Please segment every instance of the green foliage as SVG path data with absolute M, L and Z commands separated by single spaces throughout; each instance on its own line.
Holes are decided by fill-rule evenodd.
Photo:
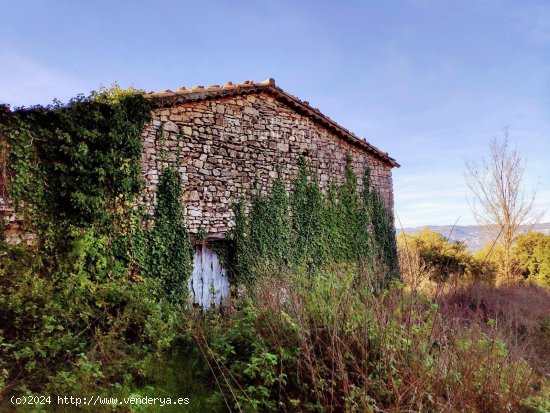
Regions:
M 329 270 L 302 272 L 292 271 L 275 280 L 264 278 L 238 311 L 234 311 L 200 326 L 199 333 L 208 343 L 207 359 L 214 370 L 224 398 L 237 411 L 459 411 L 519 411 L 527 403 L 539 403 L 544 392 L 537 390 L 538 382 L 526 361 L 511 351 L 494 325 L 475 324 L 468 326 L 461 324 L 454 317 L 442 312 L 439 306 L 428 298 L 407 293 L 403 285 L 396 283 L 380 294 L 373 294 L 367 284 L 357 285 L 354 272 L 339 265 Z
M 263 323 L 264 313 L 260 317 L 258 311 L 249 301 L 243 309 L 240 317 L 231 320 L 215 317 L 205 320 L 206 324 L 201 327 L 201 335 L 207 334 L 209 352 L 207 356 L 207 363 L 216 366 L 228 366 L 229 371 L 224 374 L 233 380 L 219 380 L 218 383 L 226 400 L 235 410 L 248 412 L 263 411 L 277 411 L 285 406 L 278 397 L 278 392 L 282 387 L 287 385 L 287 375 L 281 371 L 282 363 L 292 362 L 294 356 L 298 355 L 299 349 L 293 354 L 288 353 L 284 348 L 279 351 L 268 344 L 263 337 L 258 336 L 258 322 Z M 239 387 L 238 391 L 234 392 L 233 386 Z M 224 395 L 232 393 L 233 397 L 227 397 Z
M 275 273 L 286 267 L 301 267 L 311 271 L 322 266 L 337 262 L 355 263 L 359 273 L 366 275 L 372 286 L 380 287 L 387 284 L 389 280 L 398 277 L 398 270 L 393 218 L 378 192 L 372 189 L 367 169 L 365 181 L 366 189 L 360 195 L 357 186 L 357 179 L 348 156 L 344 179 L 341 185 L 331 184 L 326 194 L 322 192 L 315 177 L 311 176 L 305 158 L 301 159 L 297 176 L 288 195 L 281 180 L 277 179 L 274 183 L 272 192 L 267 196 L 255 195 L 250 199 L 248 212 L 243 201 L 234 206 L 235 226 L 231 236 L 235 251 L 235 266 L 238 275 L 245 280 L 258 279 L 263 275 Z
M 13 391 L 41 391 L 46 385 L 56 395 L 88 388 L 100 388 L 111 389 L 114 384 L 146 376 L 142 364 L 172 343 L 178 319 L 177 314 L 170 307 L 157 303 L 150 295 L 151 285 L 147 282 L 136 284 L 129 283 L 114 269 L 110 269 L 101 254 L 106 247 L 104 241 L 89 234 L 81 234 L 71 260 L 64 263 L 58 271 L 53 271 L 47 267 L 49 258 L 36 250 L 23 247 L 0 246 L 0 371 L 8 372 L 1 387 L 8 386 Z
M 63 105 L 15 111 L 0 107 L 0 137 L 2 141 L 2 172 L 10 176 L 9 192 L 19 214 L 40 235 L 37 247 L 0 246 L 0 393 L 100 394 L 158 396 L 158 391 L 190 397 L 194 410 L 222 410 L 222 401 L 239 411 L 363 411 L 516 410 L 527 406 L 541 410 L 547 405 L 543 393 L 537 391 L 533 372 L 492 330 L 497 322 L 469 329 L 442 314 L 436 304 L 428 299 L 407 294 L 400 284 L 390 282 L 398 273 L 392 217 L 379 193 L 371 188 L 370 171 L 366 168 L 361 193 L 349 158 L 342 184 L 331 183 L 324 194 L 303 158 L 289 194 L 281 180 L 276 180 L 269 195 L 254 194 L 252 199 L 235 204 L 235 228 L 230 245 L 216 249 L 242 279 L 251 281 L 252 298 L 221 314 L 193 317 L 193 311 L 181 312 L 191 265 L 191 242 L 184 222 L 179 174 L 167 167 L 160 176 L 153 227 L 146 230 L 143 211 L 135 205 L 142 187 L 139 170 L 141 129 L 149 117 L 149 106 L 140 94 L 115 87 Z M 461 268 L 455 250 L 435 241 L 445 251 L 443 261 L 429 247 L 424 257 L 447 268 Z M 518 255 L 538 256 L 538 241 L 518 243 Z M 530 276 L 543 267 L 539 258 L 526 266 Z M 184 341 L 184 350 L 175 358 L 165 351 Z M 379 278 L 379 283 L 358 282 L 358 275 Z M 546 318 L 539 328 L 542 341 L 549 330 Z M 214 371 L 211 382 L 203 382 L 207 371 Z M 211 396 L 215 384 L 220 390 L 219 396 Z
M 235 230 L 230 235 L 234 252 L 233 261 L 230 266 L 234 268 L 241 279 L 245 281 L 252 281 L 261 271 L 268 271 L 279 268 L 288 262 L 291 249 L 290 236 L 289 200 L 283 182 L 279 178 L 274 182 L 273 190 L 270 195 L 254 194 L 251 199 L 249 213 L 245 212 L 245 205 L 241 202 L 237 202 L 232 206 L 235 218 Z M 260 261 L 256 259 L 262 257 Z
M 164 352 L 161 358 L 151 360 L 145 367 L 151 382 L 131 388 L 133 392 L 141 397 L 169 397 L 173 400 L 180 398 L 189 398 L 189 404 L 185 405 L 145 405 L 140 406 L 146 411 L 151 412 L 161 411 L 168 413 L 181 413 L 182 409 L 191 412 L 225 412 L 222 397 L 216 392 L 217 388 L 210 376 L 211 372 L 207 364 L 201 356 L 201 352 L 194 339 L 185 331 L 170 349 Z M 131 392 L 127 391 L 121 395 L 127 397 Z M 113 396 L 113 392 L 109 396 Z
M 2 164 L 2 173 L 9 178 L 8 192 L 18 214 L 38 236 L 38 245 L 29 247 L 0 246 L 0 357 L 1 387 L 13 392 L 41 391 L 46 388 L 55 394 L 83 391 L 90 388 L 114 391 L 146 378 L 148 364 L 174 341 L 176 328 L 181 319 L 180 308 L 173 304 L 187 298 L 185 278 L 190 271 L 190 238 L 184 223 L 179 179 L 174 171 L 168 169 L 161 175 L 154 229 L 145 230 L 143 211 L 136 206 L 142 187 L 140 163 L 142 151 L 141 136 L 144 125 L 150 118 L 150 107 L 142 94 L 132 90 L 126 91 L 116 87 L 74 99 L 66 105 L 58 103 L 48 107 L 37 107 L 11 112 L 4 107 L 0 110 L 0 135 L 6 162 Z
M 469 277 L 477 276 L 478 266 L 476 261 L 463 242 L 455 241 L 449 241 L 440 234 L 428 228 L 424 228 L 418 235 L 399 234 L 398 241 L 399 248 L 412 254 L 418 254 L 421 261 L 430 275 L 431 280 L 437 282 L 443 282 L 453 279 L 462 279 Z
M 370 227 L 360 227 L 359 217 L 363 209 L 359 202 L 359 196 L 357 188 L 357 178 L 351 166 L 351 157 L 347 155 L 343 181 L 338 190 L 337 217 L 338 227 L 342 244 L 342 259 L 349 260 L 356 258 L 358 243 L 356 243 L 356 235 L 364 233 L 369 234 Z
M 504 260 L 504 250 L 501 244 L 492 242 L 488 242 L 479 249 L 473 254 L 474 262 L 479 263 L 480 273 L 485 280 L 495 283 L 504 270 L 503 266 Z
M 330 257 L 331 251 L 326 242 L 330 234 L 329 227 L 325 222 L 330 218 L 325 204 L 326 202 L 317 182 L 311 179 L 305 158 L 300 158 L 298 175 L 293 184 L 290 199 L 292 222 L 292 259 L 297 263 L 304 265 L 309 268 L 319 266 Z
M 512 252 L 512 257 L 523 277 L 531 281 L 533 281 L 543 286 L 550 287 L 550 235 L 545 235 L 539 232 L 527 232 L 516 239 Z
M 369 168 L 367 168 L 364 177 L 364 193 L 363 198 L 364 202 L 367 207 L 367 214 L 370 218 L 374 242 L 373 252 L 374 256 L 374 263 L 380 267 L 378 271 L 386 269 L 390 278 L 394 279 L 399 276 L 399 268 L 396 238 L 393 220 L 393 216 L 385 205 L 380 193 L 372 188 Z
M 272 193 L 268 196 L 254 195 L 251 204 L 249 219 L 250 231 L 250 239 L 247 245 L 248 251 L 247 253 L 256 256 L 262 257 L 267 266 L 283 265 L 288 258 L 290 243 L 289 225 L 288 198 L 282 181 L 278 178 L 274 184 Z
M 550 287 L 550 236 L 537 232 L 530 231 L 517 237 L 511 252 L 511 270 L 513 274 L 518 280 L 521 279 L 538 284 L 545 287 Z M 500 243 L 489 242 L 474 254 L 476 261 L 484 263 L 483 271 L 494 279 L 502 277 L 505 271 L 504 265 L 505 257 L 505 251 Z
M 157 192 L 157 204 L 155 212 L 155 225 L 151 231 L 151 237 L 149 245 L 149 259 L 148 274 L 160 281 L 161 294 L 170 301 L 176 303 L 181 303 L 187 300 L 188 293 L 187 280 L 192 271 L 192 245 L 184 218 L 184 213 L 181 200 L 181 182 L 179 176 L 173 168 L 165 168 L 160 177 Z
M 245 280 L 251 277 L 250 271 L 253 265 L 250 259 L 251 257 L 248 247 L 250 236 L 247 214 L 246 215 L 245 206 L 241 200 L 233 205 L 233 210 L 235 225 L 235 230 L 228 235 L 231 242 L 231 249 L 235 252 L 232 254 L 233 260 L 229 267 L 234 269 L 234 273 L 239 275 L 239 277 Z
M 107 231 L 112 230 L 111 211 L 117 207 L 117 203 L 134 198 L 140 193 L 142 187 L 139 161 L 141 156 L 141 134 L 144 125 L 150 118 L 150 108 L 142 94 L 134 92 L 123 92 L 117 89 L 73 99 L 66 106 L 56 102 L 53 106 L 22 109 L 11 113 L 9 122 L 3 124 L 3 133 L 9 147 L 8 172 L 10 176 L 8 189 L 15 208 L 39 234 L 44 242 L 55 236 L 56 249 L 64 245 L 71 228 L 98 224 Z

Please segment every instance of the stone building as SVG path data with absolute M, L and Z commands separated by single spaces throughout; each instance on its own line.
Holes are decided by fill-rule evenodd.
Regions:
M 223 237 L 231 225 L 231 201 L 246 195 L 255 186 L 267 190 L 279 173 L 288 186 L 297 173 L 299 158 L 304 155 L 318 175 L 320 184 L 325 189 L 332 180 L 342 180 L 347 154 L 351 155 L 353 167 L 359 178 L 367 165 L 371 168 L 373 185 L 380 191 L 389 207 L 393 209 L 393 198 L 391 169 L 400 165 L 388 155 L 341 126 L 315 108 L 277 87 L 273 78 L 261 83 L 247 81 L 236 85 L 230 82 L 223 86 L 180 88 L 175 91 L 168 90 L 146 95 L 154 101 L 153 120 L 143 134 L 144 151 L 142 165 L 146 182 L 146 203 L 150 212 L 154 209 L 156 186 L 163 167 L 171 165 L 179 172 L 183 182 L 190 232 L 195 233 L 202 227 L 212 237 Z
M 279 173 L 288 187 L 297 173 L 300 156 L 305 156 L 317 174 L 321 186 L 326 189 L 331 181 L 339 182 L 343 178 L 347 155 L 351 157 L 356 176 L 361 177 L 367 165 L 371 168 L 373 186 L 380 191 L 388 207 L 393 208 L 392 168 L 398 166 L 396 161 L 383 152 L 336 123 L 317 109 L 289 94 L 276 86 L 273 78 L 261 83 L 248 81 L 238 84 L 228 83 L 224 86 L 181 88 L 175 91 L 168 90 L 146 95 L 154 103 L 153 120 L 144 130 L 142 168 L 146 183 L 145 202 L 150 213 L 154 210 L 156 189 L 161 171 L 168 166 L 175 167 L 182 179 L 187 216 L 191 234 L 203 229 L 208 235 L 208 239 L 223 239 L 232 224 L 231 202 L 249 194 L 252 187 L 267 191 Z M 228 279 L 214 252 L 204 245 L 196 245 L 193 273 L 188 285 L 195 302 L 205 307 L 221 304 L 230 292 Z
M 288 187 L 296 176 L 300 157 L 304 156 L 317 174 L 321 187 L 326 189 L 331 181 L 340 182 L 343 177 L 347 157 L 351 156 L 353 168 L 358 177 L 362 176 L 366 166 L 370 167 L 373 186 L 378 189 L 389 208 L 393 208 L 392 168 L 399 166 L 393 158 L 352 133 L 310 105 L 277 87 L 273 78 L 260 83 L 248 81 L 237 84 L 185 87 L 172 91 L 168 90 L 145 95 L 153 102 L 152 121 L 143 132 L 143 154 L 141 163 L 146 185 L 143 200 L 149 213 L 154 213 L 156 189 L 162 170 L 169 165 L 176 169 L 182 180 L 185 206 L 190 232 L 206 231 L 208 240 L 224 238 L 232 223 L 231 203 L 249 194 L 253 187 L 267 192 L 279 173 Z M 194 272 L 189 285 L 195 302 L 207 307 L 219 304 L 228 294 L 229 286 L 225 271 L 220 265 L 215 253 L 204 244 L 196 247 Z M 5 234 L 11 240 L 32 240 L 33 235 L 23 232 L 3 193 L 2 182 L 0 177 L 0 214 L 7 223 Z

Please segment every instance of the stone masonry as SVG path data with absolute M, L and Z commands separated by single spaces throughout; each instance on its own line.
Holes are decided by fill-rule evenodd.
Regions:
M 231 203 L 250 194 L 254 187 L 266 193 L 280 173 L 288 188 L 297 174 L 299 157 L 304 156 L 318 177 L 321 187 L 325 190 L 331 181 L 340 182 L 343 176 L 347 153 L 351 156 L 354 170 L 358 177 L 358 185 L 367 164 L 371 168 L 373 186 L 380 191 L 389 208 L 393 208 L 393 194 L 391 168 L 399 166 L 395 160 L 339 125 L 317 109 L 278 88 L 272 78 L 259 84 L 249 81 L 238 84 L 229 83 L 224 86 L 196 87 L 146 94 L 153 104 L 152 122 L 146 126 L 143 135 L 142 168 L 146 184 L 143 199 L 148 212 L 153 213 L 159 176 L 165 167 L 172 166 L 178 171 L 182 180 L 184 199 L 189 226 L 193 234 L 203 227 L 211 238 L 222 238 L 232 225 Z M 0 179 L 0 217 L 4 223 L 4 236 L 8 241 L 33 243 L 35 235 L 27 232 L 12 210 L 5 189 L 5 179 Z
M 367 164 L 371 168 L 373 186 L 379 190 L 388 206 L 393 209 L 393 198 L 391 169 L 399 164 L 389 156 L 337 124 L 317 109 L 278 88 L 273 79 L 260 83 L 246 82 L 235 85 L 230 82 L 224 86 L 181 88 L 174 92 L 168 90 L 146 95 L 154 101 L 153 120 L 144 130 L 142 167 L 146 182 L 145 203 L 149 213 L 153 213 L 158 179 L 164 167 L 173 166 L 179 173 L 182 180 L 187 216 L 191 232 L 195 233 L 203 227 L 211 237 L 222 237 L 232 225 L 231 202 L 249 194 L 254 187 L 266 193 L 279 173 L 288 187 L 297 174 L 299 157 L 304 155 L 317 175 L 321 186 L 325 190 L 331 181 L 340 182 L 343 176 L 347 153 L 351 156 L 354 170 L 360 179 Z

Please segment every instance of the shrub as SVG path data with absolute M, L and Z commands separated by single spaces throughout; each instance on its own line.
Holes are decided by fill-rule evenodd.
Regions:
M 428 228 L 424 228 L 419 234 L 412 235 L 401 233 L 398 237 L 398 246 L 402 261 L 415 259 L 416 255 L 424 268 L 424 272 L 429 275 L 429 279 L 437 283 L 445 282 L 451 280 L 471 280 L 474 278 L 480 278 L 483 272 L 480 264 L 467 249 L 465 243 L 458 241 L 449 241 L 440 234 Z
M 38 391 L 47 386 L 54 391 L 62 393 L 67 390 L 77 392 L 80 387 L 107 388 L 144 377 L 143 367 L 145 362 L 171 343 L 178 318 L 175 311 L 152 300 L 150 292 L 152 286 L 146 282 L 138 284 L 129 283 L 122 274 L 108 268 L 98 253 L 104 247 L 100 241 L 90 244 L 89 239 L 77 244 L 80 248 L 71 255 L 75 258 L 59 271 L 50 271 L 46 265 L 47 261 L 33 248 L 0 245 L 0 371 L 5 372 L 1 391 Z
M 524 280 L 531 281 L 546 287 L 550 287 L 550 236 L 537 232 L 530 231 L 519 236 L 515 240 L 511 255 L 511 270 L 515 280 Z M 475 257 L 477 261 L 485 263 L 485 268 L 488 273 L 492 273 L 493 279 L 500 282 L 504 281 L 508 282 L 511 280 L 503 280 L 504 268 L 503 269 L 504 255 L 504 251 L 499 243 L 489 242 L 476 252 Z
M 452 314 L 441 312 L 437 304 L 425 297 L 407 293 L 399 283 L 380 295 L 375 295 L 363 285 L 357 285 L 353 271 L 344 271 L 340 266 L 309 274 L 289 273 L 280 278 L 264 279 L 242 308 L 197 327 L 197 333 L 221 388 L 223 396 L 232 407 L 245 411 L 474 411 L 484 412 L 517 411 L 541 395 L 540 382 L 527 362 L 515 348 L 508 346 L 496 326 L 485 323 L 467 325 Z
M 521 274 L 524 278 L 546 287 L 550 287 L 550 235 L 545 235 L 539 232 L 527 232 L 516 239 L 512 252 L 512 258 L 515 262 L 516 266 Z

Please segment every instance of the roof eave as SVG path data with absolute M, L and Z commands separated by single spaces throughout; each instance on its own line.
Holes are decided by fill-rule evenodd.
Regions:
M 237 85 L 229 84 L 223 87 L 216 86 L 207 88 L 197 87 L 190 89 L 185 89 L 174 92 L 169 90 L 144 95 L 149 99 L 155 101 L 158 107 L 167 107 L 192 101 L 211 100 L 226 97 L 249 94 L 255 94 L 264 92 L 270 94 L 289 106 L 293 109 L 314 119 L 325 127 L 331 130 L 350 143 L 356 145 L 393 167 L 400 167 L 399 163 L 384 152 L 357 136 L 347 129 L 343 127 L 327 116 L 321 113 L 319 109 L 311 107 L 308 102 L 305 102 L 286 92 L 281 88 L 276 86 L 272 78 L 262 83 L 257 83 L 247 82 Z

